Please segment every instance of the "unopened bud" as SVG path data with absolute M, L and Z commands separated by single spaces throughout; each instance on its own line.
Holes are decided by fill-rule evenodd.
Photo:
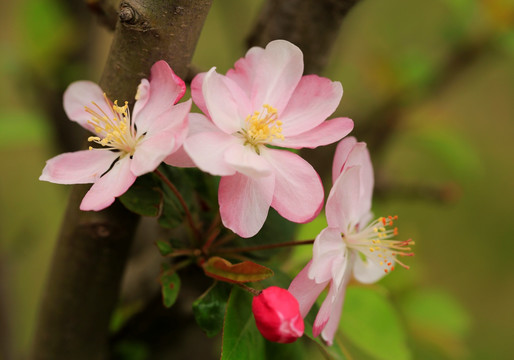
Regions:
M 304 323 L 299 308 L 299 304 L 296 298 L 288 291 L 278 287 L 272 286 L 262 291 L 260 295 L 254 297 L 252 304 L 252 309 L 256 322 L 257 327 L 261 334 L 269 341 L 281 343 L 291 343 L 303 335 L 304 329 Z

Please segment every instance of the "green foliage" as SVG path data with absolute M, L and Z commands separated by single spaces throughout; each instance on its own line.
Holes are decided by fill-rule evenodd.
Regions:
M 265 359 L 265 340 L 257 329 L 251 308 L 252 296 L 248 293 L 236 287 L 234 287 L 230 296 L 227 308 L 223 333 L 221 360 L 260 360 Z
M 166 256 L 172 253 L 173 252 L 173 248 L 171 244 L 167 241 L 161 240 L 157 240 L 156 243 L 156 245 L 158 249 L 162 256 Z
M 208 336 L 211 337 L 217 335 L 223 328 L 223 324 L 228 300 L 232 287 L 232 286 L 226 283 L 216 281 L 206 292 L 193 303 L 193 312 L 197 323 Z
M 273 276 L 273 271 L 265 266 L 250 261 L 246 261 L 232 265 L 228 260 L 215 256 L 208 259 L 202 266 L 207 276 L 209 276 L 219 280 L 234 283 L 240 283 L 260 281 Z
M 149 174 L 138 177 L 134 184 L 121 196 L 119 198 L 124 206 L 131 211 L 144 216 L 157 216 L 161 214 L 163 203 L 163 193 L 159 183 L 154 174 Z
M 339 331 L 356 346 L 359 350 L 368 355 L 373 359 L 382 360 L 388 360 L 393 359 L 397 360 L 410 359 L 411 357 L 406 341 L 406 336 L 398 315 L 395 309 L 384 294 L 373 289 L 364 287 L 348 287 L 346 294 L 344 308 Z
M 167 264 L 163 264 L 162 268 L 162 272 L 160 278 L 163 302 L 164 306 L 168 308 L 172 306 L 175 302 L 178 296 L 180 290 L 181 282 L 179 277 L 177 273 Z
M 139 342 L 129 341 L 124 341 L 115 345 L 114 351 L 115 359 L 124 360 L 145 360 L 149 359 L 150 353 L 148 347 L 144 344 Z
M 441 291 L 427 290 L 418 290 L 410 293 L 403 298 L 401 302 L 401 307 L 407 322 L 412 333 L 417 340 L 434 346 L 441 352 L 450 358 L 460 358 L 465 351 L 464 339 L 468 335 L 471 322 L 469 316 L 457 301 L 447 293 Z

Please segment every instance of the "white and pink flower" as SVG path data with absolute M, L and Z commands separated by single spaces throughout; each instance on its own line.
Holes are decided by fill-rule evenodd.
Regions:
M 332 344 L 340 319 L 347 284 L 352 277 L 359 282 L 367 284 L 375 282 L 394 269 L 395 263 L 407 268 L 397 257 L 413 255 L 409 246 L 413 244 L 412 240 L 401 241 L 390 239 L 398 234 L 397 228 L 393 226 L 397 216 L 381 217 L 372 222 L 371 203 L 374 179 L 372 165 L 365 143 L 356 141 L 352 136 L 340 142 L 337 148 L 333 164 L 333 186 L 327 200 L 325 211 L 328 226 L 316 238 L 313 247 L 313 260 L 295 277 L 288 290 L 299 300 L 301 316 L 305 317 L 321 292 L 329 285 L 328 295 L 323 302 L 315 320 L 312 334 L 317 337 L 320 333 L 327 344 Z
M 79 81 L 71 84 L 64 94 L 64 109 L 69 118 L 94 134 L 87 139 L 97 145 L 87 150 L 62 154 L 48 160 L 39 180 L 62 184 L 71 184 L 94 183 L 79 205 L 81 210 L 101 210 L 109 206 L 133 184 L 136 177 L 155 170 L 166 157 L 181 147 L 187 134 L 188 122 L 188 115 L 191 105 L 191 100 L 176 105 L 185 93 L 185 84 L 172 70 L 165 61 L 159 61 L 152 66 L 150 81 L 143 78 L 139 86 L 133 111 L 131 116 L 127 102 L 121 106 L 116 101 L 112 103 L 98 85 L 89 81 Z
M 225 76 L 217 73 L 214 68 L 208 72 L 197 75 L 192 83 L 192 98 L 205 115 L 191 114 L 192 131 L 184 143 L 185 152 L 202 171 L 221 176 L 219 195 L 220 214 L 224 225 L 243 237 L 253 236 L 260 230 L 266 218 L 270 205 L 288 220 L 301 223 L 310 221 L 319 213 L 323 204 L 323 189 L 318 175 L 311 165 L 293 152 L 276 148 L 313 148 L 338 141 L 353 129 L 353 121 L 347 118 L 337 118 L 325 121 L 337 108 L 343 93 L 342 84 L 314 75 L 303 76 L 303 55 L 299 48 L 283 39 L 269 43 L 265 49 L 257 47 L 251 48 L 244 57 L 236 62 L 234 69 L 229 70 Z M 171 156 L 166 162 L 173 165 L 186 165 L 188 160 L 178 156 Z

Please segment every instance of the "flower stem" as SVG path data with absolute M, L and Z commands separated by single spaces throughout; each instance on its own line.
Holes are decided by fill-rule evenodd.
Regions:
M 187 221 L 196 238 L 199 239 L 201 235 L 194 222 L 192 216 L 186 203 L 184 199 L 178 190 L 174 185 L 163 173 L 156 169 L 154 172 L 168 187 L 174 194 L 180 203 L 183 208 L 184 209 Z
M 254 296 L 256 296 L 260 295 L 262 291 L 261 290 L 257 290 L 248 286 L 243 283 L 235 283 L 244 290 L 250 293 Z
M 227 248 L 217 250 L 216 253 L 219 254 L 235 253 L 248 252 L 260 250 L 270 249 L 284 247 L 314 244 L 313 238 L 308 240 L 296 241 L 280 243 L 252 246 L 247 247 Z

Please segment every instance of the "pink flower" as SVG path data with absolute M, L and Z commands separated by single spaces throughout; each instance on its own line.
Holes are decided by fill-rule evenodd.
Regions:
M 392 226 L 397 217 L 380 217 L 372 222 L 371 203 L 373 184 L 373 169 L 365 143 L 358 143 L 352 136 L 340 142 L 337 148 L 333 165 L 333 185 L 325 207 L 328 226 L 316 238 L 313 247 L 313 258 L 291 283 L 289 290 L 299 301 L 301 314 L 305 317 L 320 293 L 329 285 L 328 294 L 318 313 L 313 326 L 313 336 L 321 334 L 324 340 L 331 345 L 339 324 L 347 284 L 353 276 L 357 281 L 367 284 L 375 282 L 394 269 L 395 263 L 408 268 L 396 256 L 412 256 L 409 245 L 414 243 L 410 240 L 405 241 L 389 240 L 398 233 L 397 228 Z
M 260 295 L 254 297 L 252 304 L 252 309 L 256 322 L 257 328 L 266 339 L 273 342 L 284 343 L 290 343 L 296 341 L 296 339 L 302 336 L 304 331 L 304 322 L 299 310 L 298 302 L 291 293 L 284 289 L 273 286 L 262 291 Z
M 129 111 L 127 102 L 121 107 L 116 100 L 113 104 L 97 84 L 87 81 L 79 81 L 71 84 L 64 94 L 64 109 L 69 118 L 94 134 L 87 139 L 98 145 L 87 150 L 62 154 L 48 160 L 40 178 L 42 180 L 62 184 L 94 183 L 83 199 L 80 206 L 81 210 L 101 210 L 111 205 L 115 198 L 123 194 L 135 181 L 136 177 L 155 170 L 165 157 L 180 148 L 187 134 L 188 116 L 192 100 L 175 105 L 185 92 L 185 84 L 172 70 L 166 62 L 160 60 L 151 67 L 151 80 L 143 79 L 139 85 L 132 116 Z
M 212 174 L 222 176 L 219 187 L 220 214 L 224 225 L 243 237 L 253 236 L 260 230 L 266 218 L 270 205 L 287 219 L 296 222 L 308 222 L 318 214 L 323 204 L 323 191 L 321 182 L 313 167 L 293 152 L 275 149 L 279 147 L 299 149 L 304 147 L 313 148 L 340 140 L 352 130 L 353 122 L 346 117 L 325 121 L 337 108 L 343 93 L 341 84 L 315 75 L 303 76 L 303 57 L 299 48 L 283 39 L 269 43 L 265 49 L 254 47 L 224 76 L 217 73 L 214 68 L 195 77 L 192 83 L 192 96 L 194 101 L 207 117 L 196 113 L 191 118 L 191 123 L 195 122 L 194 129 L 184 143 L 184 149 L 196 165 L 202 170 Z M 183 165 L 188 162 L 175 157 L 165 161 L 174 165 Z

